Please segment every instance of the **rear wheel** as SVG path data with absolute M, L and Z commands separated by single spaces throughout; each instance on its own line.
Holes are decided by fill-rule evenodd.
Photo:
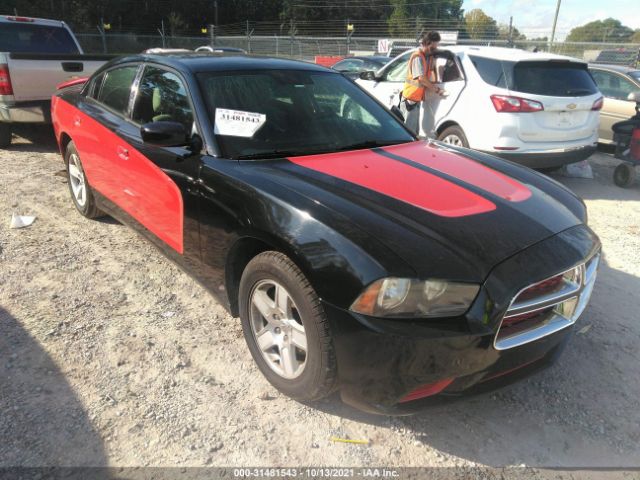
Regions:
M 614 183 L 620 187 L 627 188 L 631 186 L 634 183 L 636 175 L 635 167 L 629 163 L 623 162 L 615 168 L 613 177 Z
M 239 292 L 240 315 L 245 338 L 252 355 L 262 373 L 273 386 L 290 397 L 302 401 L 313 401 L 324 397 L 332 392 L 336 381 L 336 361 L 329 324 L 319 299 L 307 279 L 292 261 L 282 253 L 270 251 L 259 254 L 250 261 L 242 275 Z
M 444 143 L 456 146 L 468 148 L 469 146 L 467 139 L 462 129 L 458 125 L 448 127 L 442 131 L 438 137 L 438 139 Z
M 0 148 L 6 148 L 11 145 L 12 137 L 12 131 L 10 123 L 0 123 Z
M 67 146 L 65 153 L 65 162 L 67 169 L 67 175 L 69 188 L 72 200 L 78 211 L 86 218 L 92 219 L 104 216 L 104 213 L 97 207 L 93 193 L 86 179 L 80 156 L 72 140 Z

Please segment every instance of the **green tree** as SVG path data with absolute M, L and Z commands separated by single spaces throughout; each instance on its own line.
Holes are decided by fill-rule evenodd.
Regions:
M 630 40 L 633 43 L 640 43 L 640 29 L 637 29 L 634 33 Z
M 498 24 L 498 39 L 503 40 L 509 40 L 510 37 L 509 32 L 509 24 Z M 512 27 L 511 32 L 511 39 L 514 41 L 523 40 L 527 39 L 526 35 L 522 34 L 516 27 Z
M 471 39 L 486 40 L 492 40 L 498 38 L 499 32 L 496 20 L 489 16 L 482 9 L 474 9 L 465 14 L 464 18 L 464 22 L 467 34 Z
M 569 42 L 629 42 L 635 32 L 632 29 L 623 25 L 620 21 L 613 18 L 606 18 L 608 19 L 590 22 L 582 26 L 578 27 L 572 29 L 566 39 Z

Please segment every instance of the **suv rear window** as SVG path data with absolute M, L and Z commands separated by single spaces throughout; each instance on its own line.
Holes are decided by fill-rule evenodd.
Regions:
M 511 90 L 516 92 L 540 95 L 562 97 L 575 97 L 592 95 L 597 93 L 598 89 L 585 64 L 560 61 L 528 61 L 520 62 L 504 61 L 474 56 L 470 56 L 471 60 L 482 79 L 487 83 L 494 86 Z
M 47 53 L 70 54 L 79 53 L 78 47 L 67 29 L 60 27 L 33 24 L 29 23 L 3 23 L 0 24 L 0 51 L 20 53 Z
M 598 93 L 598 89 L 585 64 L 566 62 L 557 62 L 553 61 L 547 62 L 533 61 L 535 62 L 519 62 L 514 66 L 513 89 L 519 92 L 550 96 L 569 97 L 589 96 Z

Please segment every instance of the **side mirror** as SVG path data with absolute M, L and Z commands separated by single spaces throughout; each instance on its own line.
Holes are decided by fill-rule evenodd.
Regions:
M 630 92 L 627 98 L 628 101 L 632 101 L 638 103 L 640 103 L 640 91 L 636 91 L 636 92 Z
M 156 146 L 163 147 L 177 147 L 190 145 L 189 136 L 184 125 L 178 122 L 170 121 L 159 121 L 145 124 L 141 126 L 140 131 L 143 142 Z
M 379 79 L 376 75 L 376 71 L 364 71 L 359 74 L 359 78 L 363 80 L 374 81 L 378 81 Z
M 390 110 L 392 114 L 394 114 L 400 121 L 404 122 L 405 119 L 403 114 L 399 107 L 397 105 L 393 105 Z

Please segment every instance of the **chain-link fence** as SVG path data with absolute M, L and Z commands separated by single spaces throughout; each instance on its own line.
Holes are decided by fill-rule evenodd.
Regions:
M 289 57 L 307 60 L 312 60 L 317 56 L 344 56 L 350 54 L 376 54 L 379 37 L 328 37 L 298 36 L 236 35 L 234 36 L 216 36 L 214 45 L 241 48 L 252 54 Z M 458 44 L 512 47 L 530 50 L 549 51 L 590 61 L 594 61 L 604 56 L 612 63 L 622 63 L 630 65 L 638 62 L 639 44 L 567 42 L 556 42 L 551 46 L 544 41 L 519 40 L 512 42 L 505 40 L 482 40 L 458 39 Z M 211 44 L 213 39 L 206 36 L 173 36 L 126 34 L 77 34 L 78 39 L 86 53 L 113 53 L 117 54 L 138 53 L 150 48 L 178 48 L 192 50 L 200 46 Z M 410 45 L 415 44 L 415 38 L 397 38 L 389 40 L 397 44 Z

